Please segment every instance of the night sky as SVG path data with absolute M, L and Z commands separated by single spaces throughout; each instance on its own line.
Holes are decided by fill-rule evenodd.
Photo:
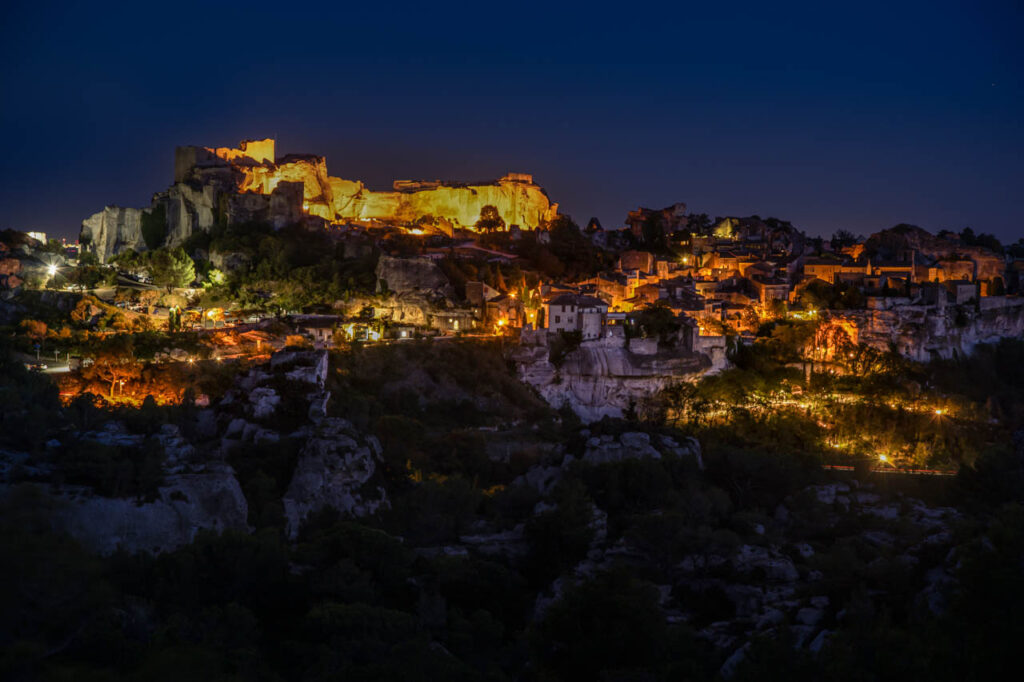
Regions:
M 81 220 L 107 204 L 142 206 L 171 183 L 174 146 L 181 144 L 233 146 L 242 138 L 276 137 L 279 151 L 325 154 L 331 174 L 386 189 L 394 178 L 488 180 L 510 171 L 529 172 L 580 225 L 596 215 L 606 227 L 620 227 L 628 209 L 685 201 L 695 213 L 784 217 L 809 233 L 827 235 L 842 227 L 863 235 L 906 221 L 934 231 L 969 226 L 1012 242 L 1024 235 L 1024 83 L 1024 12 L 1020 1 L 760 4 L 702 2 L 692 8 L 620 3 L 611 6 L 521 2 L 417 3 L 407 9 L 396 3 L 292 2 L 192 3 L 176 1 L 124 5 L 4 2 L 0 12 L 0 116 L 5 138 L 0 163 L 0 227 L 47 230 L 53 236 L 76 236 Z

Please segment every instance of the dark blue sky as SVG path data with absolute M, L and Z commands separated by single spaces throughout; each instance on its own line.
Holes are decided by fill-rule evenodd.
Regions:
M 140 207 L 171 182 L 175 144 L 232 145 L 242 138 L 275 136 L 279 153 L 310 152 L 326 155 L 330 173 L 386 189 L 394 178 L 488 179 L 510 171 L 530 172 L 579 224 L 596 215 L 606 227 L 619 226 L 629 209 L 685 201 L 696 213 L 779 216 L 816 235 L 842 228 L 865 234 L 905 221 L 933 230 L 970 226 L 1012 241 L 1023 236 L 1024 194 L 1024 16 L 1020 2 L 703 3 L 667 7 L 636 2 L 602 8 L 593 3 L 341 3 L 179 2 L 112 4 L 3 3 L 0 13 L 0 119 L 6 139 L 0 161 L 0 226 L 74 236 L 82 219 L 110 203 Z

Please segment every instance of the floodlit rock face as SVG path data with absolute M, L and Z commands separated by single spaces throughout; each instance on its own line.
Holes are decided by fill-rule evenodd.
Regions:
M 174 185 L 153 196 L 150 209 L 166 217 L 166 232 L 162 245 L 178 246 L 196 232 L 209 230 L 217 223 L 270 222 L 276 229 L 297 223 L 316 228 L 327 223 L 410 224 L 427 217 L 430 228 L 449 234 L 455 228 L 473 229 L 485 205 L 495 206 L 506 225 L 528 229 L 540 228 L 557 216 L 557 207 L 530 175 L 512 173 L 492 182 L 472 184 L 396 181 L 392 191 L 369 191 L 362 182 L 331 177 L 323 156 L 296 154 L 276 158 L 274 139 L 243 141 L 238 148 L 177 147 L 174 162 Z M 102 262 L 127 249 L 145 249 L 140 228 L 141 209 L 118 209 L 111 207 L 83 222 L 82 236 L 94 238 L 91 246 Z
M 144 251 L 146 247 L 141 228 L 143 209 L 125 208 L 114 206 L 107 207 L 83 221 L 79 240 L 87 242 L 104 264 L 113 255 L 129 250 Z
M 334 206 L 338 219 L 408 223 L 425 216 L 445 219 L 456 227 L 473 229 L 483 207 L 487 205 L 495 206 L 507 226 L 517 225 L 525 229 L 533 229 L 555 218 L 557 214 L 557 204 L 551 202 L 542 188 L 532 182 L 532 175 L 510 174 L 492 183 L 486 184 L 462 185 L 434 183 L 395 183 L 397 187 L 409 187 L 408 191 L 370 192 L 362 184 L 341 180 L 335 181 Z
M 979 306 L 969 305 L 944 307 L 907 305 L 887 310 L 870 310 L 836 313 L 830 319 L 845 328 L 854 330 L 853 343 L 863 343 L 884 351 L 894 346 L 899 353 L 913 360 L 924 362 L 939 358 L 951 358 L 955 354 L 970 355 L 978 344 L 998 342 L 1001 338 L 1019 338 L 1024 336 L 1024 301 L 1015 298 L 997 297 L 981 298 Z
M 333 306 L 334 310 L 349 317 L 355 317 L 366 307 L 373 308 L 376 317 L 398 324 L 425 327 L 430 325 L 430 313 L 439 310 L 435 304 L 436 298 L 433 292 L 418 292 L 381 297 L 368 297 L 356 296 L 343 301 L 336 301 Z
M 568 404 L 583 421 L 596 421 L 606 416 L 621 417 L 630 410 L 641 410 L 650 399 L 673 383 L 696 380 L 712 367 L 706 355 L 696 353 L 656 352 L 652 354 L 641 354 L 625 348 L 622 339 L 605 339 L 585 343 L 565 357 L 560 368 L 550 362 L 547 344 L 538 334 L 538 345 L 522 345 L 515 350 L 513 358 L 517 365 L 520 379 L 536 388 L 547 402 L 556 407 Z
M 329 181 L 324 157 L 308 155 L 290 155 L 279 162 L 253 166 L 241 166 L 242 179 L 238 188 L 240 192 L 251 192 L 265 195 L 270 194 L 283 182 L 298 183 L 303 187 L 302 200 L 304 208 L 309 214 L 318 216 L 327 220 L 333 220 L 334 216 L 332 187 Z

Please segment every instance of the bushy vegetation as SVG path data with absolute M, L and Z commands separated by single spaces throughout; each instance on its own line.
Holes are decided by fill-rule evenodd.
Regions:
M 780 323 L 767 330 L 753 345 L 740 345 L 733 356 L 735 366 L 695 384 L 679 384 L 664 393 L 659 407 L 666 419 L 707 443 L 769 448 L 783 447 L 830 464 L 850 459 L 914 468 L 953 468 L 972 464 L 991 443 L 1008 442 L 1010 432 L 1023 422 L 1018 370 L 1024 343 L 1007 339 L 994 346 L 981 347 L 971 358 L 920 365 L 863 345 L 844 347 L 829 364 L 806 360 L 805 351 L 816 333 L 814 323 Z
M 252 533 L 200 533 L 192 544 L 167 553 L 94 557 L 52 527 L 53 499 L 42 492 L 58 478 L 14 485 L 0 500 L 0 677 L 7 679 L 151 679 L 638 680 L 715 679 L 729 651 L 718 649 L 698 630 L 738 618 L 738 605 L 723 589 L 705 585 L 729 576 L 724 567 L 681 578 L 678 566 L 686 559 L 731 556 L 740 546 L 769 547 L 807 543 L 814 556 L 791 558 L 832 606 L 824 627 L 832 633 L 818 654 L 795 646 L 784 624 L 749 647 L 734 679 L 886 679 L 999 680 L 1023 631 L 1017 614 L 1024 605 L 1024 485 L 1021 449 L 1004 440 L 1005 431 L 988 432 L 1002 446 L 983 450 L 959 478 L 938 480 L 929 493 L 961 509 L 961 518 L 948 529 L 957 552 L 957 586 L 938 615 L 922 602 L 929 568 L 943 563 L 948 547 L 931 547 L 900 522 L 838 514 L 807 493 L 806 486 L 835 480 L 820 469 L 821 414 L 759 409 L 777 393 L 799 400 L 816 390 L 890 396 L 950 395 L 959 385 L 967 405 L 992 397 L 1008 430 L 1020 414 L 1020 343 L 982 349 L 974 358 L 914 369 L 873 356 L 856 360 L 869 370 L 857 375 L 816 375 L 802 396 L 790 390 L 804 379 L 781 338 L 801 338 L 800 328 L 782 327 L 774 342 L 737 352 L 737 367 L 699 385 L 696 395 L 710 406 L 679 425 L 606 420 L 586 427 L 550 408 L 514 378 L 497 345 L 458 341 L 359 348 L 330 358 L 331 412 L 382 440 L 390 510 L 356 521 L 326 510 L 307 521 L 295 543 L 285 541 L 282 497 L 302 445 L 300 437 L 240 449 L 228 455 L 248 501 Z M 34 452 L 71 482 L 144 501 L 157 483 L 152 437 L 166 423 L 193 428 L 196 408 L 190 404 L 114 411 L 82 398 L 63 409 L 47 380 L 14 364 L 0 366 L 0 449 Z M 684 428 L 701 435 L 704 469 L 690 456 L 633 459 L 597 465 L 578 461 L 590 438 L 636 432 L 682 439 Z M 46 440 L 101 427 L 115 417 L 147 444 L 132 452 L 73 445 L 54 455 Z M 562 453 L 577 457 L 548 495 L 514 480 L 533 464 L 560 464 Z M 516 552 L 453 551 L 470 535 L 498 530 L 519 538 Z M 603 534 L 605 547 L 621 549 L 611 561 L 562 581 L 560 597 L 552 599 L 552 583 L 587 561 L 593 541 Z M 869 529 L 919 541 L 914 563 L 863 535 Z M 720 425 L 711 412 L 735 403 Z M 877 492 L 902 505 L 895 486 Z
M 529 459 L 512 458 L 506 463 L 494 462 L 488 455 L 488 442 L 496 435 L 522 423 L 539 426 L 541 436 L 552 433 L 558 415 L 512 375 L 501 353 L 499 342 L 487 343 L 453 340 L 444 342 L 421 342 L 360 348 L 332 355 L 333 368 L 329 383 L 332 394 L 330 413 L 346 418 L 361 429 L 377 434 L 383 445 L 386 464 L 391 471 L 403 478 L 411 473 L 465 476 L 484 488 L 507 477 L 510 471 L 530 465 Z M 526 436 L 524 446 L 538 437 Z
M 376 284 L 374 275 L 377 253 L 373 247 L 349 248 L 354 254 L 346 255 L 346 244 L 334 242 L 326 231 L 310 231 L 297 226 L 274 231 L 268 224 L 247 224 L 215 227 L 208 233 L 201 233 L 186 247 L 205 251 L 212 258 L 228 259 L 223 268 L 223 284 L 212 283 L 207 297 L 210 302 L 230 300 L 245 309 L 300 310 L 310 306 L 328 304 L 360 294 L 373 293 Z

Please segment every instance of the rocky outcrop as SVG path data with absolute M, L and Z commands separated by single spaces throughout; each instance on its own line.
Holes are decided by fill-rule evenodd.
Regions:
M 578 461 L 591 465 L 598 465 L 623 461 L 629 459 L 660 459 L 664 456 L 686 458 L 692 458 L 700 470 L 704 468 L 701 446 L 697 439 L 690 437 L 683 439 L 682 443 L 669 436 L 652 436 L 642 432 L 626 432 L 617 436 L 609 435 L 594 436 L 587 439 L 584 451 Z M 535 466 L 514 480 L 513 485 L 524 485 L 534 489 L 541 494 L 549 494 L 569 469 L 578 460 L 572 454 L 564 457 L 560 466 Z M 587 435 L 590 431 L 584 431 L 582 435 Z
M 658 436 L 653 439 L 649 434 L 641 432 L 626 432 L 616 437 L 608 435 L 591 437 L 587 442 L 581 461 L 588 464 L 601 464 L 635 458 L 645 458 L 660 459 L 664 455 L 679 457 L 693 457 L 699 468 L 704 469 L 700 443 L 693 437 L 684 438 L 681 444 L 673 438 L 666 436 Z
M 934 235 L 921 228 L 910 225 L 900 225 L 871 235 L 864 245 L 864 251 L 870 256 L 877 256 L 885 258 L 893 258 L 914 251 L 931 260 L 965 259 L 974 264 L 970 279 L 979 280 L 990 279 L 1003 276 L 1006 265 L 1002 257 L 988 249 L 980 246 L 962 244 L 958 237 L 947 238 Z
M 381 254 L 375 270 L 378 291 L 390 291 L 400 295 L 421 293 L 451 295 L 453 291 L 448 279 L 434 261 L 426 258 L 397 258 Z
M 215 222 L 215 212 L 217 208 L 218 186 L 211 184 L 196 186 L 184 183 L 177 183 L 163 193 L 157 194 L 153 200 L 154 205 L 164 204 L 167 231 L 164 243 L 171 247 L 181 245 L 194 233 L 211 229 Z
M 157 553 L 189 544 L 200 531 L 247 530 L 248 505 L 231 467 L 216 457 L 199 457 L 193 445 L 183 437 L 176 425 L 164 425 L 154 437 L 164 452 L 164 481 L 153 500 L 141 503 L 137 500 L 96 495 L 88 488 L 67 488 L 59 495 L 63 503 L 56 509 L 54 522 L 86 546 L 101 554 L 110 554 L 120 549 L 132 553 L 143 551 Z M 144 437 L 127 431 L 120 422 L 109 422 L 101 430 L 84 434 L 83 438 L 108 446 L 135 448 L 144 446 Z
M 532 176 L 524 174 L 509 174 L 493 182 L 464 185 L 437 182 L 427 183 L 395 182 L 396 192 L 375 192 L 367 190 L 362 183 L 331 178 L 334 194 L 334 210 L 339 220 L 350 220 L 410 223 L 426 216 L 443 219 L 455 227 L 473 229 L 483 207 L 489 205 L 494 206 L 507 226 L 516 225 L 524 229 L 533 229 L 553 220 L 557 215 L 557 204 L 551 202 L 542 188 L 533 183 Z
M 88 243 L 89 247 L 104 264 L 113 256 L 127 250 L 146 251 L 146 244 L 142 234 L 142 209 L 109 206 L 83 221 L 79 240 Z
M 161 486 L 156 500 L 140 504 L 131 499 L 100 497 L 83 491 L 78 494 L 68 494 L 65 498 L 68 504 L 58 510 L 56 522 L 82 544 L 101 554 L 110 554 L 119 549 L 133 553 L 143 551 L 155 553 L 172 550 L 190 543 L 199 530 L 247 530 L 248 505 L 230 466 L 219 462 L 210 462 L 197 471 L 166 476 L 166 485 Z
M 634 350 L 626 348 L 621 338 L 608 338 L 584 343 L 566 356 L 560 367 L 549 360 L 550 349 L 543 331 L 531 337 L 524 337 L 525 343 L 512 352 L 520 379 L 534 387 L 549 404 L 556 407 L 569 405 L 583 421 L 596 421 L 606 416 L 621 417 L 631 410 L 642 410 L 647 402 L 666 387 L 677 382 L 697 380 L 713 365 L 706 355 L 676 350 L 659 350 L 634 341 Z
M 902 305 L 888 310 L 836 311 L 823 319 L 841 326 L 857 338 L 849 339 L 854 343 L 864 343 L 880 350 L 887 351 L 892 347 L 909 359 L 924 362 L 939 358 L 952 358 L 954 354 L 970 355 L 978 344 L 996 343 L 1003 338 L 1024 338 L 1024 299 L 1001 297 L 985 297 L 979 305 L 943 306 Z
M 383 487 L 370 484 L 378 462 L 382 461 L 380 446 L 373 436 L 361 437 L 348 421 L 335 418 L 325 418 L 318 425 L 301 452 L 291 482 L 283 499 L 287 533 L 292 539 L 296 536 L 303 521 L 313 512 L 329 507 L 346 514 L 361 516 L 373 513 L 389 504 Z
M 421 224 L 449 234 L 455 227 L 474 229 L 484 206 L 494 206 L 505 223 L 529 230 L 544 226 L 557 216 L 557 207 L 529 175 L 510 173 L 495 181 L 475 184 L 397 181 L 394 191 L 370 191 L 363 183 L 329 176 L 324 156 L 294 154 L 276 158 L 274 140 L 243 141 L 238 149 L 189 146 L 176 148 L 173 186 L 153 196 L 149 211 L 165 220 L 166 230 L 160 245 L 178 246 L 196 232 L 209 230 L 214 224 L 269 223 L 278 228 L 299 223 L 312 227 L 357 221 L 367 224 Z M 145 248 L 138 222 L 142 209 L 117 209 L 112 206 L 84 221 L 81 236 L 91 240 L 91 247 L 103 263 L 124 250 Z

